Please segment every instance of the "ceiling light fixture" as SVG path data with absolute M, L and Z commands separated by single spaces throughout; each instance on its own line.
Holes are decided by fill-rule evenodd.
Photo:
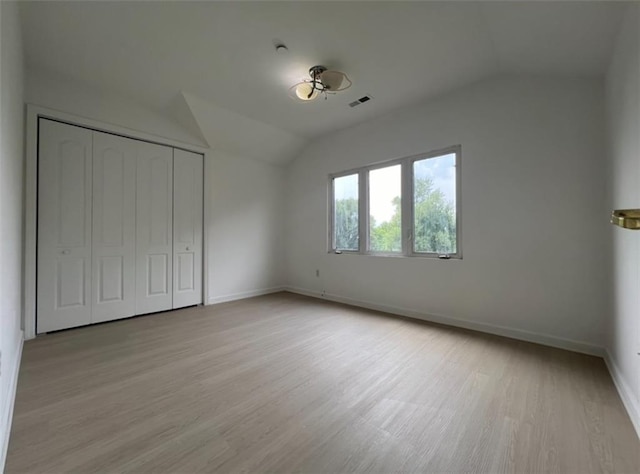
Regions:
M 319 65 L 311 67 L 309 71 L 310 79 L 305 80 L 294 85 L 289 89 L 289 93 L 292 98 L 307 102 L 313 100 L 323 94 L 325 98 L 330 94 L 342 91 L 350 87 L 352 83 L 345 73 L 340 71 L 330 70 L 323 66 Z

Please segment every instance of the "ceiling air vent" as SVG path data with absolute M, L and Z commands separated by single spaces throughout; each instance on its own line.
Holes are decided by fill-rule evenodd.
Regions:
M 357 100 L 350 103 L 349 104 L 350 107 L 352 108 L 357 106 L 361 104 L 371 100 L 371 97 L 369 96 L 363 96 Z

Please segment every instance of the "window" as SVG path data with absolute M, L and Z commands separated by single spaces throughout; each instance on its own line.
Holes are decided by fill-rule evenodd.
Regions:
M 456 153 L 449 154 L 417 160 L 413 162 L 412 171 L 413 193 L 413 252 L 420 253 L 457 254 L 456 191 Z
M 369 251 L 374 252 L 402 252 L 401 219 L 401 165 L 397 164 L 369 171 L 369 191 L 368 195 L 369 211 Z
M 454 146 L 447 149 L 370 166 L 330 176 L 331 194 L 330 250 L 339 253 L 343 252 L 376 255 L 421 256 L 445 258 L 461 258 L 459 195 L 461 146 Z
M 351 174 L 333 179 L 333 221 L 334 237 L 333 248 L 337 250 L 358 251 L 359 247 L 359 174 Z

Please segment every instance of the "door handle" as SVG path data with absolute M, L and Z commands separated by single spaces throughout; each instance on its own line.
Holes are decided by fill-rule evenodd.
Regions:
M 622 209 L 620 210 L 613 210 L 611 218 L 611 223 L 626 229 L 640 230 L 640 209 Z

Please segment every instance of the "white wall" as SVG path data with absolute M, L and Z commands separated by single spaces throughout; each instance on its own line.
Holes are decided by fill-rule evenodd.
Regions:
M 281 287 L 284 283 L 282 258 L 283 246 L 282 204 L 284 195 L 284 168 L 216 150 L 207 152 L 207 184 L 205 209 L 209 212 L 210 222 L 208 238 L 209 253 L 205 268 L 207 273 L 209 304 L 260 293 L 270 289 Z M 28 70 L 26 100 L 30 103 L 157 136 L 161 142 L 163 138 L 201 146 L 205 143 L 201 135 L 180 125 L 179 121 L 170 116 L 170 111 L 151 110 L 123 97 L 36 71 Z
M 609 209 L 640 208 L 640 5 L 631 5 L 625 17 L 621 31 L 616 43 L 606 82 L 606 95 L 609 171 Z M 610 233 L 612 248 L 612 306 L 608 312 L 607 329 L 608 336 L 607 345 L 609 365 L 620 392 L 638 432 L 640 435 L 640 356 L 636 353 L 640 352 L 640 233 L 611 226 Z
M 0 472 L 3 470 L 13 398 L 22 338 L 21 324 L 22 302 L 22 255 L 24 140 L 23 65 L 21 37 L 18 8 L 14 2 L 2 1 L 0 5 L 0 266 Z
M 330 298 L 382 308 L 392 311 L 596 353 L 603 344 L 603 316 L 606 303 L 605 245 L 608 226 L 604 204 L 604 161 L 603 84 L 596 80 L 542 80 L 505 77 L 486 81 L 429 102 L 401 110 L 315 141 L 290 167 L 288 201 L 287 253 L 289 286 L 314 294 L 325 291 Z M 462 244 L 464 259 L 446 261 L 434 259 L 377 257 L 327 253 L 327 208 L 328 174 L 379 161 L 421 153 L 461 143 L 462 147 Z
M 284 242 L 283 209 L 285 185 L 285 168 L 233 156 L 223 152 L 214 152 L 214 163 L 210 176 L 210 213 L 212 225 L 210 232 L 210 249 L 208 259 L 210 296 L 210 303 L 219 302 L 259 294 L 281 288 L 284 283 Z

